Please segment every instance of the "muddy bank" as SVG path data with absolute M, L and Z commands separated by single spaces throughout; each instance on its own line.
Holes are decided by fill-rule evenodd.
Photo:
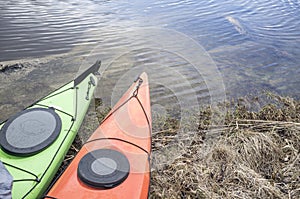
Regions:
M 77 56 L 73 56 L 62 54 L 63 55 L 50 56 L 39 58 L 35 58 L 1 62 L 0 63 L 0 122 L 8 118 L 18 111 L 20 111 L 37 100 L 71 80 L 76 76 L 83 59 Z

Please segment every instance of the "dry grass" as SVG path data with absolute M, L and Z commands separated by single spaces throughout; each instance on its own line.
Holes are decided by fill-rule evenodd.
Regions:
M 236 107 L 227 112 L 225 124 L 221 126 L 209 126 L 209 116 L 214 109 L 209 108 L 205 109 L 201 112 L 198 132 L 194 132 L 193 141 L 185 146 L 177 147 L 177 157 L 171 162 L 167 162 L 162 166 L 156 167 L 160 163 L 156 159 L 155 155 L 157 151 L 170 147 L 169 145 L 174 143 L 176 135 L 176 124 L 173 129 L 170 124 L 166 125 L 166 129 L 159 129 L 159 131 L 153 133 L 153 151 L 154 157 L 151 184 L 151 198 L 299 198 L 300 192 L 300 116 L 300 102 L 293 99 L 270 95 L 275 101 L 271 104 L 264 106 L 257 112 L 251 111 L 241 103 L 237 102 L 230 104 Z M 210 129 L 220 132 L 218 138 L 209 139 L 205 136 Z M 185 132 L 188 134 L 192 132 Z

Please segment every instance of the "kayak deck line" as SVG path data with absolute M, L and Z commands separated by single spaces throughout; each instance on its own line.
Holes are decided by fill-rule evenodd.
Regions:
M 143 148 L 138 145 L 123 139 L 110 137 L 105 137 L 107 138 L 98 138 L 90 140 L 83 144 L 86 145 L 93 142 L 104 140 L 115 140 L 127 143 L 136 147 L 140 149 L 148 155 L 149 161 L 151 156 L 151 155 L 147 150 Z
M 59 109 L 52 106 L 49 106 L 37 103 L 36 105 L 35 103 L 35 105 L 47 108 L 53 108 L 53 109 L 62 113 L 66 115 L 70 116 L 72 121 L 74 120 L 75 122 L 74 116 L 64 111 Z
M 139 76 L 137 79 L 137 80 L 133 81 L 135 82 L 139 81 L 137 87 L 136 85 L 136 89 L 133 92 L 133 93 L 129 98 L 116 108 L 115 109 L 111 111 L 111 113 L 104 118 L 101 122 L 100 125 L 102 124 L 110 117 L 114 114 L 121 108 L 126 104 L 132 99 L 134 98 L 138 101 L 140 106 L 143 111 L 145 118 L 146 118 L 149 130 L 149 132 L 150 136 L 152 131 L 149 119 L 147 114 L 141 102 L 138 97 L 138 91 L 143 82 L 143 78 L 142 80 Z M 123 139 L 115 138 L 98 138 L 96 139 L 89 140 L 83 145 L 89 144 L 87 143 L 93 142 L 99 140 L 108 139 L 112 139 L 122 141 L 130 144 L 135 146 L 139 148 L 143 151 L 148 154 L 149 158 L 150 157 L 150 153 L 145 149 L 131 142 L 127 141 Z M 151 152 L 151 147 L 150 150 Z
M 38 176 L 31 172 L 15 166 L 7 163 L 6 162 L 2 162 L 3 164 L 17 169 L 25 172 L 29 174 L 30 174 L 36 178 L 34 179 L 27 179 L 13 180 L 13 182 L 24 181 L 22 180 L 34 181 L 39 182 L 40 180 L 38 177 Z
M 74 139 L 82 122 L 91 100 L 94 91 L 97 84 L 95 80 L 101 62 L 98 61 L 77 78 L 67 83 L 29 106 L 19 113 L 0 124 L 0 133 L 1 137 L 0 150 L 0 159 L 6 167 L 13 177 L 13 183 L 12 198 L 40 198 L 43 194 L 57 171 L 63 159 Z M 18 148 L 25 146 L 33 146 L 33 148 L 48 140 L 48 132 L 53 132 L 43 129 L 46 128 L 51 128 L 54 126 L 55 128 L 54 132 L 58 133 L 53 141 L 39 149 L 32 152 L 22 154 L 14 153 L 14 151 L 6 150 L 3 140 L 7 140 L 7 144 L 18 143 L 12 146 Z M 43 114 L 47 113 L 47 109 L 57 115 L 62 125 L 58 128 L 57 120 L 47 122 L 45 118 Z M 22 143 L 23 136 L 28 136 L 27 140 L 32 138 L 26 133 L 31 131 L 34 135 L 33 139 L 38 141 L 31 141 Z M 10 142 L 15 136 L 19 141 Z M 47 133 L 45 137 L 41 137 L 40 133 Z M 8 132 L 13 132 L 13 135 L 7 135 Z M 18 119 L 25 114 L 24 119 Z M 26 183 L 26 181 L 31 182 L 33 183 Z M 41 114 L 43 118 L 39 118 Z M 41 125 L 45 125 L 42 129 Z M 17 127 L 17 131 L 13 130 Z M 12 123 L 14 126 L 10 127 Z M 43 123 L 37 123 L 41 121 Z
M 72 120 L 75 121 L 77 117 L 78 98 L 78 88 L 76 84 L 75 86 L 75 81 L 72 81 L 68 83 L 74 82 L 74 86 L 66 89 L 64 90 L 47 97 L 43 98 L 40 100 L 35 104 L 33 105 L 37 105 L 50 108 L 54 108 L 54 109 L 70 116 L 71 118 L 72 116 Z M 65 111 L 61 110 L 61 108 L 40 104 L 38 103 L 61 94 L 70 90 L 75 90 L 75 97 L 74 110 L 75 110 L 73 115 Z M 86 93 L 87 94 L 85 98 L 87 101 L 90 100 L 89 97 L 90 90 L 92 85 L 95 86 L 96 86 L 95 80 L 91 77 L 90 76 L 90 81 L 88 83 L 88 87 Z

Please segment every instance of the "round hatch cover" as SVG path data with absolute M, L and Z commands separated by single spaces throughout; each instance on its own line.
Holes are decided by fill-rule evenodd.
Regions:
M 128 160 L 125 155 L 117 151 L 109 149 L 99 149 L 88 153 L 80 160 L 78 167 L 77 173 L 80 180 L 89 186 L 96 188 L 112 188 L 117 186 L 120 184 L 128 177 L 130 169 L 130 165 Z
M 4 151 L 13 155 L 25 156 L 34 154 L 42 150 L 48 146 L 55 141 L 59 134 L 61 130 L 61 120 L 57 113 L 53 109 L 39 108 L 34 108 L 30 109 L 27 109 L 17 114 L 11 118 L 5 123 L 0 131 L 0 145 Z

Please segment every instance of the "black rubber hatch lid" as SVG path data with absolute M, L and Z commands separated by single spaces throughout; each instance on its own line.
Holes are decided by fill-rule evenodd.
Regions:
M 112 188 L 117 186 L 127 179 L 130 169 L 130 165 L 128 160 L 125 155 L 115 150 L 107 149 L 99 149 L 88 153 L 80 160 L 77 171 L 78 176 L 80 180 L 89 186 L 96 188 Z
M 39 108 L 33 108 L 22 111 L 11 118 L 4 124 L 0 131 L 0 144 L 2 149 L 6 152 L 13 155 L 20 156 L 26 156 L 30 155 L 35 154 L 44 149 L 54 142 L 60 133 L 62 124 L 59 116 L 53 109 Z

